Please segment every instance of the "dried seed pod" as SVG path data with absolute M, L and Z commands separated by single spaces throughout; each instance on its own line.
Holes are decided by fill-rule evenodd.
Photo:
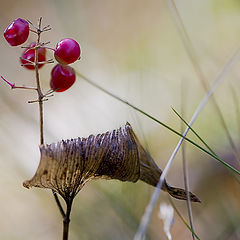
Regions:
M 49 188 L 59 193 L 65 200 L 72 199 L 81 189 L 86 182 L 92 179 L 102 178 L 107 179 L 117 179 L 123 181 L 128 181 L 135 182 L 141 180 L 151 185 L 156 186 L 158 182 L 162 172 L 158 167 L 148 152 L 144 150 L 128 122 L 124 127 L 95 136 L 91 135 L 87 138 L 78 138 L 40 146 L 41 157 L 39 166 L 35 174 L 32 179 L 24 182 L 23 185 L 28 188 L 32 187 Z M 172 196 L 179 199 L 186 199 L 186 192 L 182 189 L 171 187 L 165 180 L 162 189 L 167 192 Z M 191 201 L 197 202 L 201 201 L 196 196 L 190 193 Z

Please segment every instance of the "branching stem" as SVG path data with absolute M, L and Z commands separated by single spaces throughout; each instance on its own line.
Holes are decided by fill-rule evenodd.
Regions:
M 40 124 L 40 145 L 44 144 L 43 124 L 43 94 L 41 90 L 39 74 L 38 59 L 38 52 L 39 48 L 38 48 L 40 40 L 40 37 L 41 31 L 38 31 L 38 36 L 36 44 L 35 53 L 35 74 L 37 87 L 38 97 L 39 106 Z M 39 20 L 39 30 L 41 26 L 41 20 Z
M 43 94 L 41 89 L 39 73 L 39 69 L 38 54 L 39 47 L 41 46 L 40 40 L 40 36 L 42 32 L 47 30 L 49 26 L 48 25 L 46 29 L 41 30 L 41 26 L 42 18 L 40 18 L 38 24 L 37 32 L 33 31 L 37 34 L 37 38 L 35 50 L 35 57 L 34 61 L 35 71 L 36 83 L 37 87 L 36 89 L 38 94 L 38 98 L 39 99 L 34 102 L 38 102 L 39 106 L 40 126 L 40 145 L 44 144 L 44 140 L 43 121 L 43 105 L 44 97 L 47 96 Z M 65 214 L 56 192 L 52 191 L 54 197 L 60 212 L 63 218 L 64 225 L 63 228 L 63 240 L 67 240 L 68 238 L 69 229 L 70 215 L 72 203 L 70 200 L 68 204 L 67 202 L 67 207 L 66 214 Z

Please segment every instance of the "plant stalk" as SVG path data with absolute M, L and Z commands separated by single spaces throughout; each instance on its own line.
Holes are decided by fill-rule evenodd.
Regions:
M 66 201 L 66 209 L 67 207 L 65 217 L 63 219 L 63 240 L 68 240 L 69 232 L 69 230 L 70 216 L 72 205 L 73 200 L 71 197 L 70 199 Z
M 40 42 L 41 28 L 41 17 L 39 20 L 39 23 L 37 35 L 38 36 L 37 39 L 35 51 L 35 74 L 37 87 L 38 97 L 39 107 L 40 125 L 40 145 L 44 144 L 43 124 L 43 94 L 41 90 L 40 81 L 39 73 L 38 60 L 38 53 L 39 47 L 38 47 Z
M 38 97 L 39 108 L 40 124 L 40 145 L 44 144 L 44 140 L 43 121 L 43 101 L 44 95 L 42 92 L 40 83 L 39 70 L 38 54 L 40 42 L 40 36 L 42 32 L 41 28 L 41 24 L 42 18 L 39 19 L 37 34 L 37 38 L 35 50 L 35 57 L 34 61 L 35 65 L 35 73 L 37 89 Z M 68 239 L 69 225 L 70 219 L 69 219 L 71 208 L 72 202 L 71 200 L 70 208 L 68 203 L 67 205 L 67 208 L 66 215 L 63 209 L 60 201 L 57 195 L 54 191 L 52 191 L 54 198 L 61 214 L 63 218 L 64 225 L 63 230 L 64 228 L 63 236 L 63 240 L 67 240 Z

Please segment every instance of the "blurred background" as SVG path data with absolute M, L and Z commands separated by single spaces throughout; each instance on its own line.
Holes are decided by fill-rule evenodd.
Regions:
M 54 48 L 58 41 L 67 37 L 73 38 L 79 42 L 82 50 L 81 60 L 72 65 L 76 70 L 111 92 L 130 102 L 179 131 L 182 123 L 170 108 L 180 111 L 184 101 L 185 118 L 188 122 L 205 93 L 200 81 L 187 54 L 166 1 L 148 0 L 126 0 L 116 1 L 78 0 L 62 1 L 9 0 L 1 1 L 0 16 L 0 74 L 17 85 L 35 85 L 34 72 L 25 69 L 19 65 L 19 57 L 22 52 L 21 47 L 9 47 L 3 36 L 4 29 L 16 18 L 24 18 L 36 23 L 38 18 L 42 16 L 44 25 L 51 24 L 52 30 L 42 34 L 42 41 L 51 41 L 50 46 Z M 22 90 L 10 90 L 9 86 L 2 82 L 0 89 L 0 239 L 9 240 L 25 239 L 44 240 L 61 239 L 62 229 L 62 220 L 50 190 L 23 188 L 22 182 L 35 174 L 39 161 L 39 138 L 38 105 L 26 103 L 37 98 L 34 92 Z M 114 129 L 124 125 L 126 121 L 130 122 L 142 143 L 149 151 L 159 166 L 164 168 L 179 139 L 176 135 L 170 132 L 151 120 L 78 78 L 74 86 L 64 93 L 57 93 L 44 104 L 44 123 L 46 144 L 69 138 L 84 137 Z M 134 184 L 100 180 L 88 183 L 75 199 L 72 212 L 70 230 L 70 240 L 90 240 L 94 239 L 107 240 L 133 239 L 143 213 L 153 191 L 152 187 L 140 182 Z M 219 163 L 191 145 L 186 143 L 186 156 L 191 190 L 201 199 L 202 203 L 192 205 L 195 230 L 201 239 L 220 240 L 231 240 L 240 239 L 240 191 L 239 186 L 231 174 Z M 240 2 L 236 0 L 206 0 L 198 1 L 176 0 L 176 5 L 195 49 L 197 58 L 207 82 L 211 85 L 227 61 L 240 45 Z M 223 159 L 239 169 L 239 163 L 235 158 L 214 105 L 210 100 L 195 123 L 194 128 L 201 136 Z M 239 63 L 238 61 L 214 94 L 236 146 L 238 146 L 240 138 L 239 117 Z M 158 217 L 159 203 L 169 202 L 167 194 L 161 193 L 151 221 L 146 239 L 167 239 L 164 233 L 162 220 Z M 168 182 L 173 186 L 184 187 L 181 152 L 179 152 L 167 177 Z M 173 226 L 171 230 L 173 239 L 191 239 L 191 234 L 175 212 Z M 40 70 L 41 84 L 46 92 L 49 88 L 50 73 L 53 65 L 47 65 Z M 188 220 L 186 202 L 173 200 L 177 207 L 184 217 Z M 29 43 L 35 40 L 34 34 L 30 34 Z M 48 56 L 52 59 L 53 55 L 49 50 Z M 189 134 L 192 139 L 197 140 L 193 135 Z

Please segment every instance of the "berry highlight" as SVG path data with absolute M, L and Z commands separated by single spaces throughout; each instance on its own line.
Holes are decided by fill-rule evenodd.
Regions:
M 27 21 L 23 19 L 19 18 L 15 20 L 5 29 L 4 34 L 4 36 L 8 43 L 12 46 L 17 46 L 23 44 L 27 39 L 29 35 L 29 25 Z
M 55 52 L 54 54 L 55 58 L 60 64 L 65 65 L 70 64 L 74 62 L 80 58 L 81 51 L 80 48 L 79 44 L 73 39 L 69 38 L 66 38 L 57 43 Z
M 70 88 L 74 83 L 76 79 L 76 77 L 75 72 L 73 68 L 69 66 L 65 66 L 58 64 L 52 69 L 51 76 L 50 85 L 51 89 L 57 92 L 62 92 Z

